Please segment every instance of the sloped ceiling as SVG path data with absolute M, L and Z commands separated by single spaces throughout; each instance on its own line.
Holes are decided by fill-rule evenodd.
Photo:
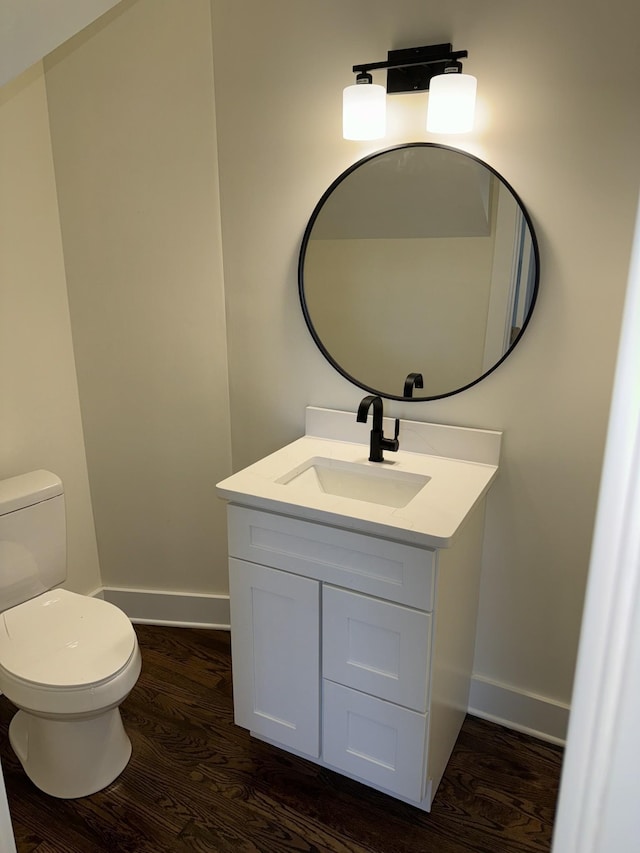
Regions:
M 38 0 L 0 0 L 0 86 L 10 81 L 117 4 L 119 0 Z

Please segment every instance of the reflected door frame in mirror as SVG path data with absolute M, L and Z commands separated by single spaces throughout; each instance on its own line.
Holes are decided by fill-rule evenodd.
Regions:
M 391 147 L 366 156 L 341 173 L 322 195 L 309 220 L 302 240 L 298 268 L 299 295 L 304 318 L 317 347 L 338 372 L 361 389 L 390 399 L 426 401 L 458 394 L 490 375 L 516 347 L 529 323 L 537 298 L 540 273 L 538 245 L 531 218 L 513 187 L 491 165 L 468 153 L 442 144 L 419 142 Z M 424 379 L 424 387 L 406 380 L 417 373 Z

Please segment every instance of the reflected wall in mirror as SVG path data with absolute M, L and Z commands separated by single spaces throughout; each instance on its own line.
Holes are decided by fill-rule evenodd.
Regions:
M 354 164 L 334 181 L 317 204 L 304 234 L 299 261 L 299 290 L 303 312 L 312 336 L 329 362 L 350 381 L 366 390 L 393 399 L 429 400 L 458 393 L 488 375 L 506 358 L 521 337 L 534 309 L 539 279 L 539 254 L 531 220 L 515 191 L 495 170 L 474 156 L 446 146 L 429 143 L 413 143 L 377 152 Z M 416 384 L 412 396 L 405 390 L 406 378 L 414 372 L 423 375 L 423 389 Z

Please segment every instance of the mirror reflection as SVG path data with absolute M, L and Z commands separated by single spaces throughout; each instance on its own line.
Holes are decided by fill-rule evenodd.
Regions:
M 525 329 L 536 301 L 539 274 L 537 243 L 528 214 L 511 186 L 487 164 L 459 150 L 429 143 L 416 143 L 378 152 L 353 165 L 328 188 L 313 213 L 303 238 L 299 267 L 300 296 L 307 324 L 321 351 L 340 372 L 358 386 L 390 398 L 424 400 L 455 394 L 489 374 L 509 353 Z M 411 374 L 420 374 L 423 383 L 408 380 Z

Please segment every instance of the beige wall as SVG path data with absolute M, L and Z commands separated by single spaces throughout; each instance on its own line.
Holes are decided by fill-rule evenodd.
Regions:
M 101 585 L 88 481 L 71 336 L 43 71 L 40 63 L 0 90 L 0 478 L 5 478 L 39 468 L 50 469 L 62 478 L 66 495 L 68 542 L 68 587 L 81 593 L 92 592 Z
M 229 414 L 213 91 L 209 0 L 159 3 L 155 0 L 125 1 L 46 59 L 46 80 L 77 370 L 103 582 L 107 586 L 201 592 L 227 592 L 225 505 L 215 496 L 215 483 L 230 471 Z
M 640 115 L 635 108 L 640 78 L 636 46 L 640 9 L 634 0 L 614 0 L 605 6 L 595 0 L 537 0 L 440 3 L 433 0 L 326 0 L 320 4 L 294 0 L 213 0 L 214 55 L 229 346 L 234 467 L 244 465 L 302 433 L 305 404 L 354 410 L 363 393 L 336 374 L 313 345 L 297 303 L 295 262 L 307 219 L 324 190 L 343 169 L 372 150 L 396 142 L 429 139 L 418 113 L 427 96 L 401 96 L 391 103 L 392 134 L 382 143 L 357 144 L 341 140 L 341 89 L 352 82 L 351 65 L 385 58 L 387 49 L 448 41 L 471 54 L 465 70 L 478 76 L 479 102 L 478 131 L 463 139 L 443 139 L 485 159 L 514 186 L 531 214 L 540 239 L 542 272 L 540 297 L 532 323 L 513 355 L 485 381 L 460 395 L 431 403 L 386 405 L 390 415 L 505 430 L 502 472 L 489 498 L 476 673 L 559 701 L 569 701 L 640 170 Z M 604 44 L 616 44 L 616 62 L 592 64 Z

